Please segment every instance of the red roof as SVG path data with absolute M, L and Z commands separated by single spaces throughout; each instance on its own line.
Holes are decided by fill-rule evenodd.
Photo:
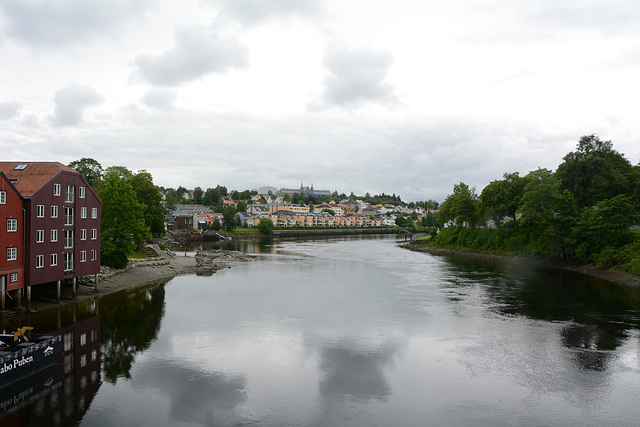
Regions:
M 58 162 L 0 162 L 0 171 L 4 172 L 7 177 L 13 182 L 15 187 L 23 197 L 30 197 L 55 176 L 62 171 L 79 173 L 73 169 Z

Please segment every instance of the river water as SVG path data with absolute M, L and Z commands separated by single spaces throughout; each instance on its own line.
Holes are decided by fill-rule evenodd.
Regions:
M 395 237 L 380 237 L 232 243 L 235 249 L 255 254 L 255 261 L 237 264 L 212 276 L 180 276 L 168 283 L 22 319 L 39 327 L 74 335 L 77 349 L 69 350 L 60 372 L 51 374 L 55 387 L 23 393 L 19 405 L 4 404 L 0 425 L 48 425 L 115 426 L 206 425 L 315 426 L 500 426 L 504 425 L 561 426 L 637 425 L 640 418 L 640 292 L 568 272 L 457 259 L 404 250 Z

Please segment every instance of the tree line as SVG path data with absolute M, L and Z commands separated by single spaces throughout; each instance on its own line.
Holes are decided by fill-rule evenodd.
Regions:
M 574 259 L 608 265 L 629 263 L 640 250 L 637 235 L 630 229 L 640 218 L 638 211 L 640 204 L 640 165 L 633 166 L 623 155 L 614 149 L 611 141 L 604 141 L 595 135 L 586 135 L 579 139 L 576 149 L 565 156 L 555 172 L 541 167 L 521 177 L 518 172 L 505 172 L 501 179 L 490 182 L 478 196 L 475 189 L 462 182 L 456 185 L 439 208 L 438 219 L 440 226 L 449 225 L 431 241 L 433 245 L 498 252 L 503 251 L 561 259 Z M 496 229 L 478 228 L 493 224 Z

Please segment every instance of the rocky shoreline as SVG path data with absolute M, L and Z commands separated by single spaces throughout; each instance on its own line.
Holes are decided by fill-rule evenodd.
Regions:
M 402 247 L 413 251 L 430 253 L 436 255 L 451 256 L 500 263 L 520 264 L 544 268 L 561 269 L 599 278 L 616 284 L 640 288 L 640 278 L 628 275 L 622 272 L 618 272 L 607 270 L 593 264 L 583 264 L 563 262 L 537 258 L 469 252 L 461 252 L 420 245 L 416 245 L 413 241 L 402 245 Z
M 204 275 L 211 275 L 217 271 L 231 267 L 234 263 L 250 261 L 256 257 L 238 252 L 214 250 L 198 252 L 195 256 L 173 256 L 163 253 L 161 257 L 143 260 L 132 260 L 126 269 L 118 270 L 105 269 L 100 273 L 97 288 L 92 280 L 80 281 L 77 287 L 75 299 L 71 286 L 62 287 L 60 303 L 50 296 L 34 295 L 31 306 L 31 312 L 38 312 L 59 307 L 63 305 L 89 300 L 129 289 L 153 285 L 166 282 L 178 276 L 191 274 Z M 10 308 L 1 313 L 1 317 L 7 318 L 25 311 L 25 301 L 22 302 L 23 307 Z

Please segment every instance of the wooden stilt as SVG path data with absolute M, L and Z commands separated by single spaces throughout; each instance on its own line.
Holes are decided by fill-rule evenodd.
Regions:
M 61 301 L 61 280 L 58 280 L 57 283 L 57 302 L 60 303 Z
M 6 307 L 6 295 L 5 297 L 6 291 L 6 276 L 0 276 L 0 289 L 1 295 L 0 300 L 1 308 L 3 311 Z

